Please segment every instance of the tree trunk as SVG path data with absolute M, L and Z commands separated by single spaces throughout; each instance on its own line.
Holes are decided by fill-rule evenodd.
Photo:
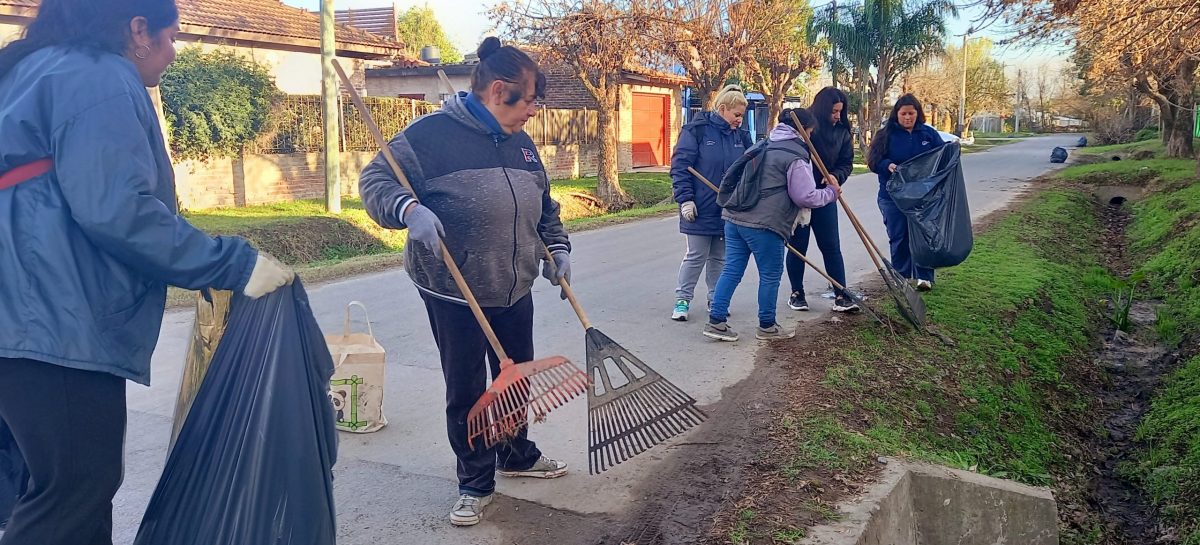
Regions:
M 783 107 L 783 96 L 776 97 L 778 98 L 772 97 L 769 102 L 768 106 L 767 133 L 779 122 L 779 117 Z
M 621 187 L 619 179 L 619 145 L 617 115 L 619 104 L 619 86 L 615 84 L 601 84 L 600 88 L 604 96 L 599 105 L 598 114 L 598 127 L 601 134 L 598 167 L 597 196 L 610 212 L 630 208 L 634 203 L 633 199 Z
M 1188 108 L 1175 108 L 1176 112 L 1173 121 L 1168 128 L 1169 138 L 1166 145 L 1166 153 L 1168 157 L 1177 158 L 1191 158 L 1194 154 L 1193 138 L 1194 124 L 1194 119 L 1192 110 Z M 1185 98 L 1176 95 L 1174 98 L 1181 99 Z
M 1176 75 L 1168 85 L 1168 96 L 1175 109 L 1174 122 L 1171 129 L 1171 136 L 1167 143 L 1167 156 L 1174 158 L 1192 158 L 1195 154 L 1193 139 L 1195 120 L 1195 113 L 1193 109 L 1195 76 L 1197 64 L 1194 60 L 1182 63 Z

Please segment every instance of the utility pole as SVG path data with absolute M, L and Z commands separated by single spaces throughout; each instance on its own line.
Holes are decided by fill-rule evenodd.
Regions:
M 837 44 L 836 40 L 831 40 L 832 44 L 831 55 L 831 66 L 832 86 L 836 88 L 838 87 L 838 71 Z M 831 27 L 835 26 L 837 22 L 837 0 L 831 0 Z M 843 108 L 848 109 L 849 105 L 843 105 Z M 848 115 L 848 112 L 842 115 Z
M 1022 93 L 1023 89 L 1022 84 L 1022 70 L 1018 68 L 1016 96 L 1016 106 L 1014 110 L 1014 134 L 1020 134 L 1020 111 L 1022 100 Z
M 965 133 L 965 113 L 967 62 L 967 40 L 969 35 L 973 29 L 969 28 L 963 35 L 962 50 L 962 66 L 960 100 L 959 109 L 959 116 L 957 130 L 955 134 L 961 138 Z
M 326 207 L 328 212 L 337 214 L 341 212 L 340 156 L 339 129 L 339 83 L 333 66 L 336 50 L 334 0 L 321 0 L 321 25 L 322 107 L 325 169 L 324 167 Z

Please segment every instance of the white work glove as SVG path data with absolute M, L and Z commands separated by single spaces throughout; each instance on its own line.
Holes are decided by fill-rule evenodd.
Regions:
M 247 284 L 243 290 L 243 294 L 252 299 L 256 299 L 271 293 L 277 289 L 292 282 L 295 276 L 294 271 L 289 267 L 281 263 L 271 256 L 263 252 L 259 252 L 251 275 Z
M 809 225 L 811 221 L 811 209 L 807 208 L 801 208 L 794 221 L 792 227 L 793 234 L 798 228 Z
M 694 201 L 686 201 L 680 205 L 680 211 L 683 218 L 689 222 L 694 222 L 697 217 L 697 208 Z

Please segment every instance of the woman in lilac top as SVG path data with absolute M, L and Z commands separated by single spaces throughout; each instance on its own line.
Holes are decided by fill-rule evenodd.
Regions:
M 727 323 L 729 305 L 734 291 L 741 280 L 752 255 L 759 271 L 758 322 L 756 338 L 766 340 L 794 337 L 794 331 L 783 329 L 776 321 L 776 308 L 778 291 L 783 272 L 785 243 L 802 208 L 814 208 L 827 205 L 837 199 L 841 187 L 834 183 L 819 189 L 814 179 L 809 152 L 797 130 L 806 130 L 810 135 L 816 124 L 813 116 L 803 109 L 782 111 L 781 122 L 772 129 L 761 158 L 758 201 L 751 209 L 736 211 L 724 209 L 726 248 L 726 262 L 717 285 L 709 320 L 703 331 L 704 336 L 723 341 L 736 341 L 740 337 Z M 795 113 L 803 128 L 796 127 L 789 112 Z M 722 192 L 728 190 L 723 182 Z

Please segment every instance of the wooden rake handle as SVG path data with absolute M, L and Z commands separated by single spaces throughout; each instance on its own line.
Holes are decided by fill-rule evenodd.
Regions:
M 822 269 L 813 263 L 802 253 L 785 241 L 785 247 L 828 281 L 837 288 L 846 292 L 847 288 L 835 280 Z M 719 188 L 700 173 L 692 167 L 688 167 L 688 171 L 694 176 L 710 188 L 719 194 Z
M 882 254 L 879 249 L 841 193 L 839 191 L 838 200 L 851 222 L 863 243 L 877 270 L 883 268 L 880 261 Z M 823 176 L 829 178 L 830 174 L 806 131 L 802 127 L 800 122 L 794 112 L 787 112 L 797 127 L 801 127 L 798 131 L 808 146 L 811 156 Z
M 584 310 L 579 302 L 572 288 L 565 277 L 560 280 L 560 286 L 567 298 L 586 332 L 593 327 Z M 551 269 L 552 273 L 556 274 L 556 269 L 553 256 L 549 249 L 543 245 L 544 250 L 548 265 Z
M 565 278 L 560 281 L 560 286 L 585 330 L 591 329 L 592 325 L 576 296 L 568 281 Z M 444 71 L 440 69 L 435 72 L 447 93 L 454 94 L 457 92 Z M 552 273 L 556 273 L 556 270 L 552 254 L 547 246 L 543 245 L 548 265 L 551 269 Z
M 375 122 L 361 97 L 354 88 L 350 80 L 338 62 L 334 59 L 331 63 L 350 95 L 352 101 L 364 119 L 365 123 L 375 139 L 384 157 L 398 180 L 412 195 L 415 200 L 419 200 L 415 191 L 390 149 L 388 142 Z M 444 242 L 439 241 L 442 249 L 442 257 L 456 285 L 466 300 L 493 350 L 505 366 L 512 364 L 469 287 Z

